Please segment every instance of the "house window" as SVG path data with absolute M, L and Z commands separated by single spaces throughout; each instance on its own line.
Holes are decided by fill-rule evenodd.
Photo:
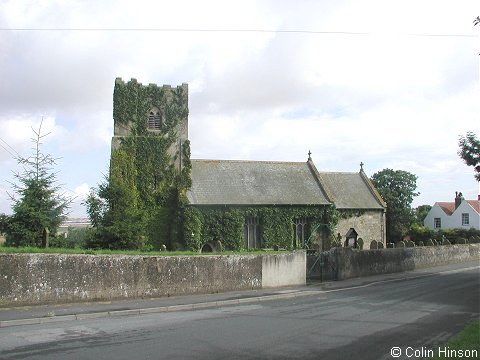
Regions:
M 148 118 L 148 125 L 147 123 L 148 130 L 161 130 L 161 115 L 160 111 L 156 108 L 155 108 L 150 111 Z
M 294 247 L 297 248 L 302 248 L 305 246 L 305 242 L 308 238 L 307 239 L 307 234 L 308 222 L 306 218 L 299 218 L 294 220 L 295 240 Z
M 467 213 L 462 213 L 462 226 L 466 226 L 470 225 L 469 220 L 469 214 Z
M 244 230 L 245 247 L 248 249 L 252 249 L 259 248 L 262 246 L 260 234 L 260 223 L 258 217 L 247 217 L 245 221 Z
M 434 229 L 440 229 L 441 227 L 441 218 L 434 218 Z

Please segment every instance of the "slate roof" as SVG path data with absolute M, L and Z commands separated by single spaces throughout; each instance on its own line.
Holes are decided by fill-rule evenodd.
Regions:
M 311 161 L 305 162 L 236 161 L 225 160 L 192 160 L 192 187 L 187 194 L 190 204 L 197 205 L 328 205 L 334 203 L 340 209 L 383 209 L 383 205 L 377 198 L 367 181 L 365 175 L 361 173 L 319 173 Z
M 192 160 L 192 187 L 187 195 L 191 204 L 204 205 L 324 205 L 331 204 L 323 193 L 316 177 L 307 163 L 285 162 L 250 161 L 200 160 Z
M 324 185 L 328 190 L 331 195 L 331 199 L 335 204 L 338 209 L 383 209 L 386 205 L 378 194 L 375 194 L 376 190 L 374 190 L 373 186 L 362 172 L 355 173 L 347 172 L 319 172 L 319 175 Z

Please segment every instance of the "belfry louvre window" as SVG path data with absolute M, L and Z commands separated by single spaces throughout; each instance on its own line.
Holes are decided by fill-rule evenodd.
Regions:
M 159 110 L 157 109 L 152 109 L 149 114 L 148 119 L 148 129 L 151 130 L 161 130 L 161 114 Z

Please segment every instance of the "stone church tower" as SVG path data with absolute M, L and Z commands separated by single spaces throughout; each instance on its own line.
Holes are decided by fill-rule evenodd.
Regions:
M 182 145 L 188 141 L 188 84 L 184 83 L 174 88 L 169 85 L 158 86 L 154 84 L 145 86 L 133 79 L 125 83 L 121 78 L 116 78 L 113 99 L 114 135 L 112 139 L 112 152 L 120 147 L 122 140 L 132 135 L 136 137 L 157 136 L 164 138 L 168 144 L 168 153 L 174 162 L 176 167 L 181 167 L 182 159 Z
M 114 135 L 112 139 L 109 178 L 109 186 L 116 195 L 115 201 L 109 209 L 110 217 L 121 223 L 126 219 L 137 224 L 139 228 L 135 230 L 136 234 L 127 233 L 122 235 L 119 241 L 124 237 L 136 240 L 138 246 L 151 246 L 159 250 L 163 244 L 172 249 L 174 244 L 181 241 L 181 224 L 178 219 L 178 209 L 191 185 L 191 177 L 190 144 L 188 138 L 188 84 L 183 84 L 174 88 L 168 85 L 159 86 L 152 84 L 145 86 L 133 79 L 127 82 L 117 77 L 114 88 L 113 103 Z

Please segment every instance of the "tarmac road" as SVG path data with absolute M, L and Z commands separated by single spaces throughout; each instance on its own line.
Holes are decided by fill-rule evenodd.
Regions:
M 478 262 L 407 273 L 337 282 L 318 284 L 302 288 L 212 295 L 153 300 L 148 302 L 120 302 L 9 309 L 0 310 L 0 359 L 257 359 L 393 359 L 391 349 L 395 346 L 394 355 L 401 354 L 400 359 L 416 358 L 428 349 L 437 349 L 472 320 L 479 319 L 480 303 L 480 270 Z M 59 315 L 45 318 L 38 315 L 52 309 Z M 36 319 L 45 319 L 44 323 L 35 323 Z

